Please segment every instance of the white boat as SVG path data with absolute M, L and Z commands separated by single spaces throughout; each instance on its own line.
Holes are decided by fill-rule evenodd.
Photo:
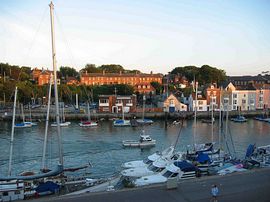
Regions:
M 84 122 L 80 122 L 79 125 L 81 127 L 91 127 L 98 126 L 98 123 L 93 121 L 82 121 Z
M 79 124 L 80 127 L 93 127 L 98 126 L 98 123 L 93 121 L 91 121 L 90 113 L 89 102 L 87 104 L 88 117 L 88 121 L 81 121 Z
M 22 200 L 24 199 L 24 185 L 23 181 L 11 180 L 13 181 L 5 182 L 0 182 L 0 201 L 7 202 L 5 201 Z
M 17 123 L 13 126 L 16 128 L 27 128 L 32 127 L 33 123 L 32 125 L 32 122 L 25 122 L 25 118 L 23 109 L 23 105 L 21 105 L 21 110 L 23 122 L 19 123 Z
M 238 115 L 237 117 L 233 118 L 231 118 L 231 121 L 238 122 L 246 122 L 247 120 L 244 116 Z
M 119 119 L 121 120 L 116 120 L 113 122 L 113 126 L 119 127 L 124 126 L 131 126 L 130 120 Z
M 59 127 L 66 127 L 70 125 L 72 123 L 70 122 L 62 122 L 58 124 L 61 126 Z M 53 127 L 57 127 L 57 123 L 55 122 L 50 125 Z
M 179 153 L 175 154 L 169 158 L 162 158 L 162 157 L 151 163 L 146 167 L 139 167 L 127 169 L 122 171 L 121 174 L 124 177 L 126 177 L 130 179 L 137 178 L 150 175 L 161 172 L 165 167 L 173 162 L 181 159 L 182 157 L 182 153 Z
M 153 124 L 155 122 L 153 120 L 145 118 L 144 116 L 145 110 L 145 101 L 146 99 L 144 94 L 143 96 L 143 108 L 142 117 L 143 118 L 139 119 L 136 120 L 138 124 L 145 125 L 149 124 Z
M 30 124 L 28 124 L 24 122 L 20 123 L 18 123 L 14 125 L 14 128 L 28 128 L 33 126 Z
M 139 141 L 133 140 L 126 140 L 122 141 L 123 146 L 126 147 L 148 147 L 155 146 L 156 142 L 156 140 L 152 139 L 149 135 L 145 135 L 143 129 L 141 136 L 140 134 L 140 139 Z
M 153 120 L 144 118 L 145 119 L 137 119 L 136 121 L 140 124 L 152 124 L 155 122 Z
M 174 147 L 172 145 L 161 152 L 156 152 L 153 154 L 149 156 L 144 160 L 140 160 L 127 162 L 122 164 L 122 167 L 125 168 L 129 168 L 142 167 L 146 167 L 151 163 L 155 161 L 161 157 L 161 156 L 165 158 L 168 156 L 172 156 L 174 151 Z
M 170 178 L 177 178 L 177 180 L 182 179 L 186 179 L 195 178 L 196 176 L 196 172 L 197 168 L 191 164 L 185 161 L 176 161 L 166 166 L 166 168 L 161 172 L 153 175 L 145 176 L 135 180 L 134 182 L 135 186 L 143 186 L 153 184 L 168 182 L 166 181 Z

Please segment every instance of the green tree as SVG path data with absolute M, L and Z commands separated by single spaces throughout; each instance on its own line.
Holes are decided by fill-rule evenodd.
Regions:
M 157 96 L 158 94 L 159 96 L 162 92 L 163 87 L 162 84 L 159 83 L 155 81 L 150 83 L 152 84 L 151 85 L 155 88 Z
M 124 74 L 124 69 L 121 65 L 115 64 L 109 64 L 107 65 L 102 65 L 99 67 L 97 68 L 100 70 L 102 71 L 100 72 L 104 71 L 110 73 L 119 73 L 121 70 Z
M 76 77 L 76 79 L 79 75 L 79 74 L 76 70 L 76 69 L 66 66 L 61 66 L 60 69 L 60 74 L 61 78 L 65 77 L 63 78 L 72 77 Z
M 95 64 L 87 64 L 86 63 L 85 68 L 81 69 L 82 72 L 95 73 L 100 73 L 101 71 L 101 70 L 97 68 Z

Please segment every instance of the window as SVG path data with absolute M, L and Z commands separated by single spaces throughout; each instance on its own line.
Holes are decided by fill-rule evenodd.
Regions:
M 246 100 L 243 99 L 242 102 L 242 104 L 246 104 Z
M 107 99 L 100 99 L 100 103 L 109 103 L 109 100 Z
M 203 101 L 198 101 L 198 105 L 203 105 Z
M 237 94 L 233 94 L 233 98 L 237 98 Z
M 103 111 L 105 112 L 109 112 L 109 107 L 103 107 Z
M 131 104 L 132 102 L 131 98 L 130 100 L 128 100 L 125 102 Z
M 237 104 L 237 100 L 234 100 L 233 103 L 235 106 Z
M 199 107 L 199 110 L 203 110 L 203 107 Z
M 263 99 L 262 97 L 259 97 L 259 100 L 260 102 L 264 100 Z
M 122 100 L 118 99 L 116 100 L 116 104 L 121 104 L 122 102 Z
M 174 104 L 174 100 L 172 99 L 170 99 L 170 104 L 173 105 Z

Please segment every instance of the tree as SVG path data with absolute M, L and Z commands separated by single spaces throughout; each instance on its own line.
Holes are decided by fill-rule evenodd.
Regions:
M 66 66 L 61 66 L 60 69 L 60 74 L 61 78 L 64 77 L 64 78 L 71 77 L 78 77 L 79 75 L 79 74 L 76 70 L 76 69 Z
M 159 83 L 155 81 L 150 83 L 154 88 L 155 88 L 157 96 L 158 95 L 160 95 L 162 91 L 162 86 L 163 88 L 162 84 Z
M 85 68 L 81 69 L 82 72 L 93 73 L 99 73 L 102 71 L 98 69 L 95 64 L 87 64 L 86 63 Z
M 102 71 L 100 72 L 104 71 L 110 73 L 119 73 L 121 70 L 124 74 L 124 69 L 121 65 L 113 64 L 109 64 L 107 65 L 102 65 L 99 67 L 97 68 L 100 70 Z

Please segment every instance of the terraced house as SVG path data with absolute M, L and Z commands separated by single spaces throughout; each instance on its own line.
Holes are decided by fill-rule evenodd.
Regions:
M 149 91 L 153 90 L 150 85 L 151 82 L 157 82 L 161 84 L 163 75 L 161 74 L 154 74 L 152 71 L 150 74 L 140 73 L 133 73 L 135 74 L 129 73 L 122 73 L 121 71 L 118 73 L 105 73 L 105 71 L 101 72 L 103 73 L 88 73 L 86 72 L 81 74 L 81 84 L 90 85 L 100 85 L 121 84 L 128 84 L 135 87 L 138 91 L 138 92 L 142 93 L 148 90 L 149 88 Z M 140 86 L 140 88 L 137 87 Z

